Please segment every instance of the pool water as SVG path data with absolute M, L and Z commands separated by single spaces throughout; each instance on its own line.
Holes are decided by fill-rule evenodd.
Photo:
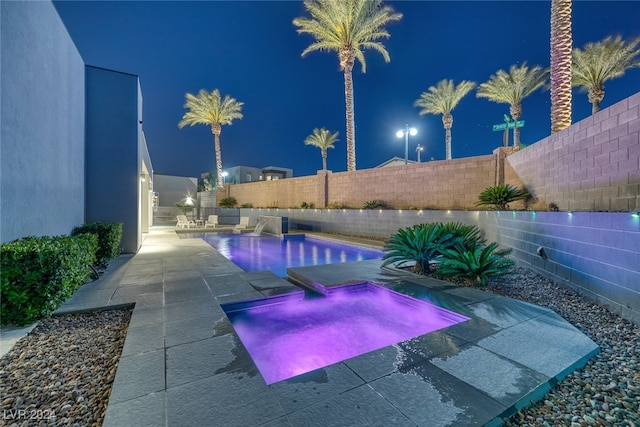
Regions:
M 348 262 L 382 258 L 384 252 L 371 249 L 318 239 L 309 238 L 303 235 L 296 235 L 280 237 L 267 235 L 253 236 L 246 233 L 241 234 L 222 233 L 215 235 L 200 234 L 192 236 L 201 238 L 232 262 L 248 272 L 265 271 L 271 271 L 281 277 L 287 277 L 286 268 Z
M 342 361 L 349 358 L 388 346 L 467 320 L 467 317 L 371 283 L 360 283 L 329 288 L 326 296 L 310 296 L 301 292 L 266 298 L 222 305 L 236 332 L 247 349 L 268 385 Z

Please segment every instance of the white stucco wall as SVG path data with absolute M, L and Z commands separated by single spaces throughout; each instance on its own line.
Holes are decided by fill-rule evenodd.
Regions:
M 0 241 L 4 242 L 31 235 L 51 235 L 68 234 L 74 226 L 82 225 L 84 218 L 84 66 L 83 61 L 51 2 L 0 1 L 1 31 L 1 70 L 0 219 Z

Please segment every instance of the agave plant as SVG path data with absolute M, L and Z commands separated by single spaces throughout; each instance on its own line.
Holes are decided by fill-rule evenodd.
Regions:
M 441 264 L 438 269 L 438 273 L 446 277 L 458 277 L 463 278 L 470 283 L 478 283 L 485 286 L 487 278 L 502 275 L 506 273 L 515 262 L 506 256 L 511 253 L 511 249 L 499 249 L 497 242 L 493 242 L 487 246 L 479 246 L 472 250 L 469 250 L 459 243 L 452 249 L 444 249 L 443 256 Z
M 508 209 L 508 203 L 519 200 L 527 199 L 531 196 L 526 189 L 518 189 L 513 186 L 508 184 L 498 185 L 487 188 L 480 193 L 479 200 L 475 205 L 478 206 L 488 205 L 493 207 L 497 210 L 504 210 Z
M 430 272 L 431 270 L 430 263 L 440 256 L 445 249 L 453 247 L 455 243 L 461 242 L 461 238 L 446 230 L 442 223 L 429 223 L 425 224 L 419 224 L 409 228 L 400 229 L 385 242 L 383 249 L 384 253 L 382 267 L 394 263 L 398 263 L 414 261 L 413 271 L 417 273 Z

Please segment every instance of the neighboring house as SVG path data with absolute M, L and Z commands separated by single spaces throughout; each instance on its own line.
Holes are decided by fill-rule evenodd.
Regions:
M 171 207 L 175 208 L 177 203 L 185 203 L 188 197 L 196 198 L 197 190 L 197 178 L 193 177 L 186 177 L 166 175 L 154 173 L 154 191 L 157 198 L 156 206 L 161 207 Z
M 245 166 L 236 166 L 224 169 L 227 174 L 225 178 L 225 183 L 236 184 L 258 181 L 268 181 L 289 178 L 293 177 L 293 169 L 271 166 L 260 168 Z
M 134 254 L 141 246 L 143 233 L 149 230 L 152 212 L 153 170 L 142 129 L 142 98 L 138 76 L 86 65 L 52 3 L 48 1 L 27 2 L 0 1 L 1 94 L 1 132 L 2 148 L 0 162 L 0 242 L 7 242 L 27 236 L 37 236 L 69 234 L 75 226 L 96 221 L 123 222 L 122 250 Z
M 401 166 L 405 165 L 405 162 L 404 158 L 401 158 L 396 156 L 376 166 L 375 168 L 390 167 L 397 166 Z M 407 164 L 413 164 L 417 162 L 410 160 L 409 161 L 408 159 Z

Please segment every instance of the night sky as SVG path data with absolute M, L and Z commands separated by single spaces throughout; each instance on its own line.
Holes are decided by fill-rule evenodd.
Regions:
M 308 15 L 300 1 L 137 1 L 133 2 L 57 1 L 53 2 L 86 64 L 139 75 L 143 97 L 143 126 L 155 173 L 195 177 L 216 168 L 210 126 L 177 127 L 184 113 L 185 93 L 216 89 L 243 102 L 243 119 L 222 128 L 221 140 L 223 168 L 241 165 L 257 167 L 274 166 L 293 168 L 295 176 L 315 174 L 322 166 L 320 150 L 302 143 L 316 126 L 340 132 L 335 150 L 329 150 L 328 169 L 338 172 L 346 170 L 344 83 L 336 53 L 313 52 L 302 59 L 301 52 L 314 41 L 310 36 L 298 35 L 292 19 Z M 499 69 L 507 70 L 514 64 L 549 66 L 550 1 L 387 1 L 388 5 L 404 15 L 402 20 L 387 27 L 392 37 L 384 43 L 392 59 L 388 65 L 377 52 L 366 52 L 367 74 L 362 74 L 359 64 L 354 70 L 357 169 L 371 168 L 395 156 L 404 157 L 404 140 L 396 138 L 396 131 L 406 123 L 416 127 L 419 134 L 409 139 L 409 159 L 416 160 L 416 144 L 426 146 L 421 160 L 445 158 L 444 129 L 439 115 L 420 116 L 413 102 L 430 86 L 445 78 L 483 83 Z M 510 107 L 476 97 L 474 89 L 453 110 L 452 158 L 489 154 L 502 143 L 502 132 L 492 132 L 492 125 L 502 122 Z M 620 33 L 625 39 L 640 36 L 640 1 L 580 1 L 574 0 L 572 17 L 574 48 Z M 550 133 L 550 110 L 549 91 L 537 91 L 523 101 L 521 144 L 532 144 Z M 602 109 L 640 91 L 640 68 L 606 83 Z M 581 120 L 592 113 L 586 95 L 574 87 L 573 122 Z

